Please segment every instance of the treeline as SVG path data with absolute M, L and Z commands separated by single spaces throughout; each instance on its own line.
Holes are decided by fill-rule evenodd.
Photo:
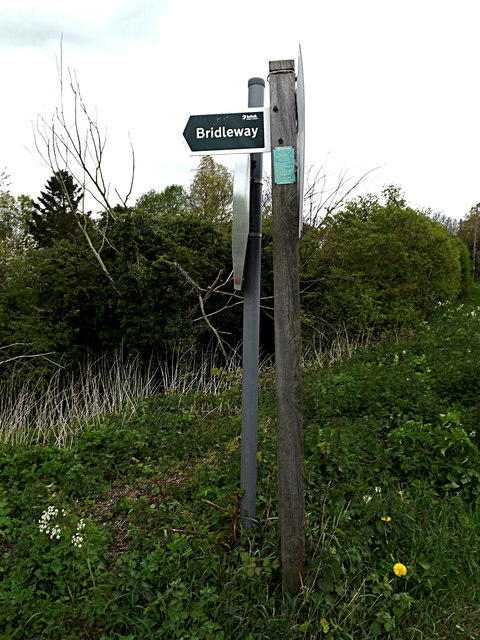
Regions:
M 76 364 L 123 349 L 124 354 L 139 356 L 146 364 L 152 357 L 161 358 L 176 348 L 201 351 L 215 346 L 226 353 L 238 345 L 242 336 L 241 296 L 235 294 L 231 278 L 231 235 L 232 175 L 210 157 L 203 157 L 189 189 L 174 184 L 161 192 L 152 190 L 140 197 L 132 207 L 118 206 L 95 215 L 82 210 L 83 193 L 67 171 L 56 171 L 36 201 L 26 196 L 12 197 L 4 183 L 0 196 L 0 367 L 3 374 L 15 367 L 40 374 L 59 365 Z M 475 210 L 452 232 L 452 222 L 408 207 L 398 187 L 388 187 L 380 195 L 355 198 L 324 217 L 320 225 L 305 225 L 300 244 L 303 338 L 305 347 L 334 339 L 339 332 L 352 336 L 406 331 L 441 305 L 468 292 L 472 273 L 471 259 Z M 273 352 L 272 254 L 268 197 L 264 209 L 262 280 L 262 347 L 268 354 Z

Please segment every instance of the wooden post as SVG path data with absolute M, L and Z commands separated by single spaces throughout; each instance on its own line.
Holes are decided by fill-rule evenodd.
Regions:
M 305 519 L 303 425 L 299 275 L 298 241 L 299 215 L 296 178 L 297 158 L 297 136 L 295 70 L 293 60 L 269 62 L 272 163 L 272 201 L 275 337 L 276 394 L 277 410 L 277 450 L 279 506 L 280 546 L 282 581 L 283 590 L 292 594 L 302 585 L 305 573 Z

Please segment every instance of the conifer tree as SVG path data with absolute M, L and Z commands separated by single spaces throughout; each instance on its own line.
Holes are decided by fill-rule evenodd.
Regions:
M 57 241 L 63 239 L 73 240 L 81 233 L 78 225 L 79 205 L 83 197 L 81 189 L 74 181 L 73 177 L 66 170 L 59 170 L 47 181 L 46 188 L 34 204 L 35 210 L 32 214 L 28 229 L 39 247 L 51 247 Z

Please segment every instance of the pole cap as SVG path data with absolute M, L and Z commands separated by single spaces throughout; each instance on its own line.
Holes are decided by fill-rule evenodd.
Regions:
M 253 85 L 260 85 L 264 87 L 265 87 L 265 82 L 263 78 L 257 77 L 253 77 L 248 80 L 248 85 L 249 87 Z

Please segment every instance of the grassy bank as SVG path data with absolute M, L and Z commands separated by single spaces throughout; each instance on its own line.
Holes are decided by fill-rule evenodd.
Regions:
M 439 310 L 438 316 L 399 343 L 359 350 L 350 358 L 324 369 L 306 366 L 304 404 L 307 523 L 307 576 L 304 588 L 296 597 L 283 596 L 280 586 L 277 530 L 274 374 L 263 374 L 260 412 L 258 478 L 258 527 L 247 535 L 238 525 L 239 480 L 240 386 L 234 384 L 220 394 L 164 394 L 140 403 L 131 416 L 106 415 L 82 433 L 67 450 L 46 444 L 0 446 L 0 628 L 4 638 L 98 639 L 227 639 L 324 638 L 328 640 L 367 640 L 371 638 L 446 640 L 480 638 L 479 528 L 480 446 L 480 292 L 477 287 L 469 301 Z M 395 575 L 394 565 L 405 567 L 407 575 Z

